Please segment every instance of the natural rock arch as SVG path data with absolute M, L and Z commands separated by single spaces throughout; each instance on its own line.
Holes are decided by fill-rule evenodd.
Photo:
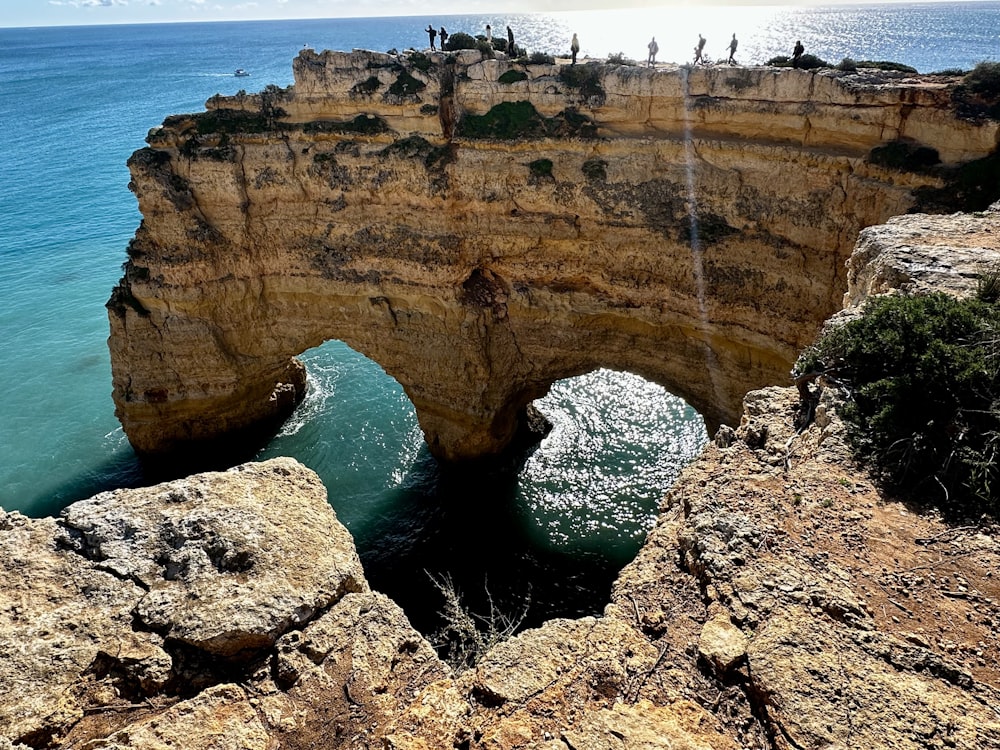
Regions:
M 565 82 L 558 66 L 527 66 L 527 79 L 507 84 L 497 80 L 510 65 L 469 51 L 407 67 L 406 59 L 366 52 L 317 54 L 305 49 L 295 61 L 295 88 L 210 100 L 208 113 L 170 117 L 128 161 L 143 220 L 130 247 L 125 276 L 109 301 L 115 409 L 138 453 L 157 457 L 214 446 L 281 422 L 301 396 L 305 377 L 294 356 L 334 337 L 378 363 L 405 388 L 433 454 L 458 461 L 502 451 L 516 432 L 523 408 L 555 382 L 602 366 L 637 373 L 687 400 L 712 425 L 737 419 L 744 392 L 761 385 L 786 382 L 790 365 L 839 302 L 846 285 L 844 265 L 860 229 L 913 207 L 915 190 L 944 185 L 947 173 L 875 158 L 884 143 L 935 150 L 950 164 L 987 155 L 996 142 L 997 124 L 963 122 L 951 112 L 947 86 L 885 82 L 873 86 L 797 70 L 597 68 L 588 94 Z M 394 93 L 392 78 L 407 75 L 406 94 Z

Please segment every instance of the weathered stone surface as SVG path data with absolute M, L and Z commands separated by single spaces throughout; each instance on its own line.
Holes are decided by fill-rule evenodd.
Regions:
M 192 669 L 209 673 L 221 664 L 213 657 L 249 658 L 272 645 L 287 630 L 301 626 L 349 592 L 368 590 L 351 538 L 336 519 L 317 476 L 291 459 L 277 459 L 222 473 L 204 474 L 149 488 L 104 493 L 69 507 L 60 519 L 27 519 L 13 513 L 0 515 L 0 679 L 6 690 L 0 705 L 0 735 L 42 746 L 84 718 L 86 711 L 116 712 L 141 696 L 155 695 L 168 686 L 182 692 L 208 677 L 189 674 Z M 209 658 L 199 666 L 197 652 Z M 188 649 L 178 663 L 178 648 Z
M 682 396 L 714 424 L 739 419 L 742 396 L 750 389 L 783 382 L 796 355 L 840 303 L 846 281 L 844 266 L 860 229 L 911 209 L 917 187 L 941 188 L 945 173 L 885 166 L 870 154 L 891 142 L 936 149 L 946 165 L 983 157 L 996 145 L 997 123 L 959 120 L 949 103 L 951 79 L 755 68 L 577 66 L 594 74 L 585 91 L 562 80 L 559 66 L 524 66 L 525 81 L 499 84 L 506 60 L 448 63 L 436 53 L 426 71 L 388 54 L 303 51 L 294 61 L 294 88 L 210 100 L 208 113 L 170 117 L 129 161 L 143 222 L 132 244 L 126 274 L 109 303 L 116 410 L 134 447 L 146 454 L 167 454 L 284 417 L 302 392 L 303 376 L 293 357 L 333 337 L 375 360 L 404 386 L 433 453 L 457 460 L 500 451 L 513 438 L 525 406 L 557 380 L 603 367 L 637 372 Z M 528 130 L 479 137 L 469 128 L 499 105 L 534 109 Z
M 975 292 L 979 275 L 985 270 L 1000 268 L 1000 207 L 995 205 L 986 211 L 973 214 L 957 214 L 948 216 L 914 215 L 891 219 L 884 224 L 866 229 L 861 233 L 856 250 L 848 261 L 849 289 L 844 301 L 845 309 L 858 308 L 868 297 L 894 290 L 915 294 L 939 291 L 966 297 Z
M 163 486 L 159 491 L 118 490 L 74 504 L 64 511 L 62 545 L 93 561 L 98 568 L 137 584 L 145 590 L 133 613 L 144 628 L 222 658 L 271 645 L 284 631 L 300 626 L 346 593 L 368 588 L 352 540 L 327 503 L 325 490 L 312 474 L 293 461 L 278 459 L 264 464 L 248 464 L 226 473 L 203 474 Z
M 52 734 L 81 717 L 83 699 L 75 689 L 103 653 L 113 658 L 132 637 L 131 612 L 142 592 L 138 587 L 92 567 L 88 560 L 59 550 L 55 542 L 59 527 L 55 519 L 27 519 L 18 514 L 0 514 L 0 685 L 4 686 L 0 706 L 0 736 L 32 743 L 43 742 Z
M 194 698 L 177 704 L 159 715 L 130 724 L 127 728 L 113 734 L 105 740 L 93 743 L 89 747 L 110 750 L 173 750 L 180 747 L 190 750 L 275 750 L 278 746 L 269 733 L 263 719 L 244 691 L 238 685 L 219 685 L 206 690 Z
M 727 612 L 719 612 L 704 624 L 701 631 L 698 645 L 699 655 L 710 662 L 723 674 L 729 671 L 746 656 L 747 642 L 746 637 L 740 629 L 733 625 Z
M 282 747 L 310 747 L 331 742 L 346 747 L 379 747 L 390 721 L 396 718 L 428 684 L 450 677 L 450 670 L 437 656 L 430 644 L 412 628 L 401 609 L 380 593 L 350 594 L 302 631 L 287 634 L 278 642 L 274 672 L 277 684 L 260 702 Z

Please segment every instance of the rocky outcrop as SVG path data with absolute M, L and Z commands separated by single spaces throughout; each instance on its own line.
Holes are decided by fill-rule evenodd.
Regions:
M 664 748 L 766 750 L 851 748 L 991 750 L 1000 748 L 1000 528 L 985 522 L 956 526 L 888 499 L 849 454 L 836 391 L 820 390 L 813 419 L 804 423 L 796 389 L 771 387 L 746 394 L 739 428 L 724 427 L 674 484 L 638 557 L 621 572 L 601 617 L 549 621 L 495 646 L 470 670 L 454 675 L 390 600 L 367 589 L 344 531 L 334 519 L 316 475 L 286 459 L 144 489 L 105 494 L 68 508 L 59 519 L 29 520 L 12 513 L 0 519 L 0 670 L 9 695 L 0 705 L 0 749 L 18 741 L 32 747 L 345 748 L 512 750 L 519 748 Z M 969 269 L 996 257 L 999 212 L 976 215 L 910 216 L 865 232 L 853 261 L 846 305 L 903 286 L 968 294 L 978 283 Z
M 691 750 L 826 748 L 1000 748 L 1000 583 L 993 574 L 1000 562 L 1000 532 L 988 527 L 952 527 L 885 500 L 847 455 L 832 393 L 824 393 L 813 424 L 797 430 L 798 399 L 791 388 L 748 393 L 742 425 L 721 435 L 676 482 L 640 555 L 622 571 L 602 616 L 549 622 L 496 646 L 472 669 L 455 676 L 389 599 L 366 589 L 316 476 L 287 459 L 94 498 L 55 520 L 5 515 L 0 542 L 8 565 L 0 591 L 3 684 L 11 687 L 0 708 L 0 748 L 12 740 L 32 747 L 185 748 L 470 748 L 687 748 Z M 186 632 L 150 632 L 143 620 L 143 598 L 179 582 L 189 590 L 180 619 L 214 631 L 231 622 L 254 635 L 253 646 L 220 660 L 214 637 L 194 645 Z M 236 549 L 263 526 L 278 550 L 290 539 L 302 540 L 299 552 L 272 556 L 263 543 L 251 570 L 238 572 L 207 566 L 191 580 L 132 573 L 162 568 L 164 556 L 212 557 L 215 549 Z M 186 506 L 204 532 L 180 545 L 150 546 L 151 527 L 171 540 L 178 511 Z M 290 567 L 289 581 L 310 581 L 309 587 L 265 587 L 254 575 L 282 579 L 280 566 Z M 218 605 L 236 580 L 248 586 L 226 613 Z M 134 533 L 109 523 L 140 504 Z M 251 618 L 244 613 L 284 610 L 285 633 L 278 635 L 271 616 Z M 76 517 L 100 519 L 87 527 L 87 555 L 82 554 Z M 229 501 L 245 498 L 235 525 Z M 294 599 L 323 603 L 296 613 Z M 282 529 L 264 520 L 283 516 Z
M 33 746 L 49 744 L 91 715 L 142 707 L 144 697 L 187 694 L 226 677 L 237 677 L 271 649 L 283 634 L 300 628 L 350 593 L 368 590 L 351 537 L 337 521 L 316 476 L 292 460 L 282 459 L 244 466 L 227 473 L 199 475 L 151 489 L 113 491 L 70 506 L 59 519 L 28 519 L 16 514 L 0 514 L 0 579 L 0 668 L 6 695 L 0 703 L 0 733 Z
M 957 165 L 989 155 L 997 144 L 996 122 L 961 120 L 950 101 L 951 80 L 754 68 L 642 68 L 604 65 L 520 66 L 478 55 L 396 55 L 302 51 L 294 62 L 295 86 L 209 100 L 206 113 L 169 117 L 128 162 L 143 221 L 132 243 L 124 277 L 109 301 L 115 408 L 134 447 L 147 457 L 193 451 L 277 424 L 301 397 L 305 377 L 294 356 L 333 337 L 377 361 L 408 393 L 432 452 L 452 460 L 498 452 L 512 439 L 526 406 L 557 380 L 603 367 L 637 372 L 684 397 L 712 423 L 737 421 L 746 390 L 785 381 L 791 362 L 840 303 L 846 284 L 844 265 L 860 229 L 911 209 L 920 199 L 944 188 Z

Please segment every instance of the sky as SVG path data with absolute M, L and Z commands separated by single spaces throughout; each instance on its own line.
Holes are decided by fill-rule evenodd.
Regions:
M 670 4 L 660 0 L 505 0 L 501 3 L 496 0 L 0 0 L 0 27 L 17 27 L 202 21 L 323 18 L 490 13 L 502 4 L 504 12 L 547 12 L 628 6 L 660 6 Z M 757 4 L 756 0 L 720 0 L 719 4 Z M 679 5 L 701 5 L 697 0 L 680 0 Z M 764 0 L 761 4 L 783 4 L 781 0 Z
M 619 5 L 661 5 L 654 0 L 629 0 L 625 2 L 610 0 L 505 0 L 501 3 L 496 0 L 0 0 L 0 27 L 17 27 L 203 21 L 291 19 L 488 13 L 502 4 L 504 12 L 546 12 L 564 10 L 581 10 Z

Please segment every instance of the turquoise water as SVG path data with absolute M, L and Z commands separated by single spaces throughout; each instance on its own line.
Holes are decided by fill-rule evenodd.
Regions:
M 209 96 L 291 83 L 291 61 L 300 48 L 422 48 L 427 17 L 0 30 L 0 125 L 5 145 L 0 151 L 0 362 L 4 388 L 0 406 L 0 506 L 34 515 L 55 513 L 67 503 L 101 490 L 143 482 L 142 474 L 113 414 L 104 304 L 120 273 L 126 247 L 140 220 L 124 163 L 149 131 L 170 114 L 201 110 Z M 471 477 L 443 471 L 426 452 L 411 407 L 397 384 L 374 364 L 334 341 L 304 355 L 311 379 L 306 402 L 262 455 L 293 455 L 322 475 L 332 504 L 355 536 L 372 583 L 414 609 L 427 597 L 427 572 L 451 571 L 472 600 L 488 585 L 497 599 L 517 599 L 532 591 L 532 618 L 589 611 L 600 605 L 616 572 L 634 554 L 654 517 L 657 500 L 706 438 L 700 418 L 679 400 L 634 376 L 603 371 L 557 385 L 540 406 L 556 427 L 518 471 Z M 732 32 L 739 32 L 742 62 L 759 62 L 787 52 L 797 38 L 821 58 L 893 59 L 929 71 L 993 59 L 1000 31 L 998 3 L 944 3 L 927 5 L 824 8 L 684 8 L 505 17 L 498 15 L 433 18 L 453 32 L 511 25 L 528 50 L 564 51 L 573 30 L 579 33 L 583 55 L 602 57 L 614 51 L 642 58 L 649 31 L 657 33 L 663 61 L 684 60 L 698 32 L 706 34 L 708 55 L 719 57 Z M 251 70 L 251 78 L 234 78 L 238 66 Z

